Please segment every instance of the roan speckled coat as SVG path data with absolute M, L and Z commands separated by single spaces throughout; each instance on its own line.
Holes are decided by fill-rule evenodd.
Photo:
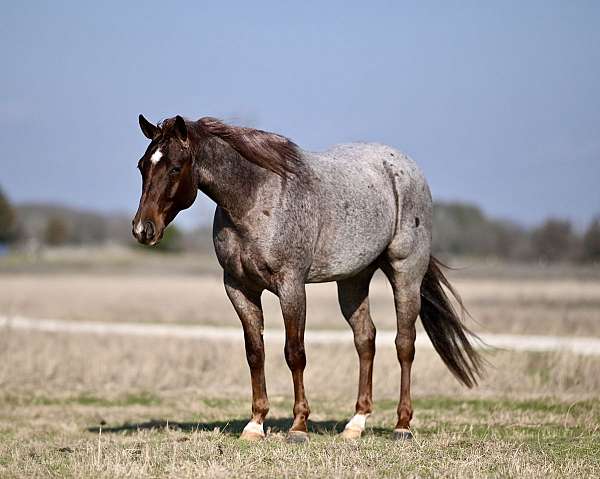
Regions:
M 415 352 L 415 322 L 419 314 L 432 343 L 451 371 L 467 386 L 475 385 L 482 363 L 469 341 L 468 333 L 441 286 L 455 294 L 431 254 L 432 222 L 432 198 L 426 181 L 416 164 L 408 157 L 386 145 L 363 143 L 340 145 L 320 154 L 304 151 L 285 137 L 255 129 L 231 126 L 210 117 L 188 122 L 178 115 L 155 126 L 140 115 L 140 128 L 151 142 L 139 163 L 143 183 L 139 209 L 133 221 L 133 233 L 140 243 L 156 244 L 176 214 L 194 203 L 198 188 L 216 202 L 213 235 L 216 254 L 224 272 L 225 290 L 242 322 L 252 385 L 252 417 L 241 437 L 250 440 L 264 438 L 263 423 L 269 408 L 264 371 L 262 292 L 267 289 L 279 297 L 286 331 L 285 357 L 292 374 L 294 389 L 293 423 L 288 435 L 289 442 L 307 441 L 309 408 L 302 377 L 306 363 L 304 336 L 306 313 L 305 283 L 337 281 L 341 311 L 352 329 L 359 358 L 359 386 L 355 414 L 342 433 L 345 438 L 359 438 L 364 430 L 367 416 L 372 412 L 372 377 L 376 329 L 370 317 L 368 295 L 370 280 L 377 269 L 384 271 L 393 289 L 397 319 L 396 349 L 401 368 L 401 389 L 394 438 L 411 438 L 410 374 Z

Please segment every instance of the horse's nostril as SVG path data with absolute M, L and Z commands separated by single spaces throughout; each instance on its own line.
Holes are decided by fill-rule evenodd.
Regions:
M 146 238 L 149 239 L 153 238 L 155 234 L 155 229 L 154 224 L 150 221 L 146 221 L 144 224 L 144 233 Z

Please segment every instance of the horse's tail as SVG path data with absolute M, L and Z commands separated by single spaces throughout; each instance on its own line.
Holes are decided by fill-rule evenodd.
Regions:
M 444 275 L 441 269 L 444 265 L 431 255 L 428 268 L 421 285 L 421 305 L 420 316 L 424 327 L 434 347 L 446 365 L 459 381 L 468 387 L 472 387 L 477 384 L 477 378 L 482 376 L 484 362 L 469 340 L 469 336 L 477 338 L 463 323 L 461 318 L 466 310 L 460 297 Z M 444 285 L 456 300 L 460 308 L 461 316 L 459 316 L 443 288 Z

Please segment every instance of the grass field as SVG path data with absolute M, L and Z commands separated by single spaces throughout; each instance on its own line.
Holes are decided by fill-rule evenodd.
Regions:
M 357 380 L 357 358 L 352 344 L 307 345 L 306 389 L 311 406 L 311 442 L 307 445 L 286 445 L 283 435 L 291 420 L 292 385 L 280 344 L 267 344 L 266 370 L 271 406 L 267 422 L 268 438 L 260 444 L 247 444 L 236 439 L 248 419 L 250 406 L 249 376 L 241 343 L 168 338 L 48 333 L 7 330 L 0 331 L 0 477 L 363 477 L 434 476 L 457 477 L 599 477 L 600 468 L 600 357 L 562 353 L 490 352 L 488 374 L 477 389 L 467 390 L 458 385 L 431 349 L 418 350 L 413 373 L 414 441 L 404 443 L 391 441 L 399 383 L 399 369 L 393 347 L 378 348 L 374 376 L 375 411 L 368 423 L 366 435 L 359 442 L 345 442 L 336 436 L 353 412 Z M 99 270 L 55 264 L 38 268 L 13 261 L 0 276 L 0 313 L 73 320 L 168 322 L 238 326 L 213 267 L 201 266 L 205 274 L 195 275 L 182 264 L 174 266 L 153 256 L 150 262 Z M 521 268 L 471 274 L 452 274 L 481 331 L 592 336 L 600 337 L 600 282 L 593 271 L 534 274 Z M 309 286 L 309 328 L 344 328 L 332 285 Z M 372 303 L 374 319 L 379 329 L 393 329 L 391 291 L 380 278 L 373 285 Z M 265 295 L 267 328 L 282 328 L 274 299 Z
M 335 435 L 352 413 L 356 383 L 356 358 L 352 346 L 308 347 L 307 389 L 312 408 L 311 443 L 307 446 L 287 446 L 283 433 L 290 424 L 292 388 L 280 349 L 268 348 L 267 377 L 272 405 L 267 426 L 272 431 L 264 444 L 245 444 L 236 439 L 249 416 L 249 381 L 241 344 L 121 337 L 104 337 L 11 332 L 3 336 L 0 375 L 0 476 L 149 477 L 168 475 L 179 477 L 251 476 L 274 477 L 366 477 L 408 475 L 557 477 L 563 475 L 589 477 L 600 473 L 600 377 L 600 358 L 570 355 L 502 352 L 489 357 L 494 366 L 479 388 L 470 392 L 459 387 L 431 350 L 418 351 L 414 375 L 415 417 L 412 424 L 417 438 L 410 444 L 396 443 L 389 438 L 395 419 L 398 368 L 393 348 L 382 348 L 377 355 L 374 386 L 376 403 L 366 436 L 358 443 L 344 443 Z
M 199 324 L 232 327 L 239 327 L 239 322 L 225 294 L 221 279 L 215 275 L 192 275 L 177 273 L 124 275 L 112 273 L 95 274 L 80 273 L 0 275 L 0 314 L 18 314 L 32 317 L 80 320 Z M 453 282 L 477 322 L 470 325 L 477 331 L 500 333 L 568 335 L 587 336 L 599 335 L 600 293 L 600 280 L 587 280 L 537 277 L 517 280 L 506 278 L 474 278 L 457 276 Z M 335 283 L 308 285 L 307 327 L 314 329 L 344 329 L 348 328 L 339 310 Z M 370 292 L 372 314 L 377 327 L 381 329 L 396 329 L 391 288 L 381 274 L 376 274 Z M 283 323 L 276 297 L 267 292 L 263 296 L 266 328 L 282 328 Z

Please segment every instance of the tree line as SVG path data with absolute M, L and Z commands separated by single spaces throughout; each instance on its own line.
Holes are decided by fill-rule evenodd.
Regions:
M 434 207 L 434 227 L 433 248 L 434 254 L 442 256 L 459 256 L 490 257 L 518 261 L 600 261 L 600 215 L 592 220 L 583 232 L 576 231 L 567 219 L 550 218 L 534 228 L 527 228 L 510 221 L 499 220 L 487 217 L 479 207 L 471 204 L 456 202 L 437 202 Z M 41 245 L 56 246 L 71 244 L 103 244 L 109 241 L 125 244 L 133 244 L 130 218 L 122 215 L 105 215 L 52 205 L 27 205 L 13 206 L 0 189 L 0 244 L 18 245 L 28 241 L 34 241 Z M 159 251 L 175 252 L 184 250 L 207 251 L 211 248 L 210 228 L 201 228 L 192 232 L 185 232 L 172 225 L 167 229 Z
M 576 231 L 569 220 L 558 218 L 549 218 L 535 227 L 527 228 L 510 221 L 493 219 L 486 216 L 479 207 L 469 204 L 457 202 L 447 203 L 439 202 L 434 205 L 434 226 L 433 249 L 435 254 L 457 256 L 493 257 L 518 261 L 594 261 L 600 261 L 600 216 L 595 217 L 582 232 Z

